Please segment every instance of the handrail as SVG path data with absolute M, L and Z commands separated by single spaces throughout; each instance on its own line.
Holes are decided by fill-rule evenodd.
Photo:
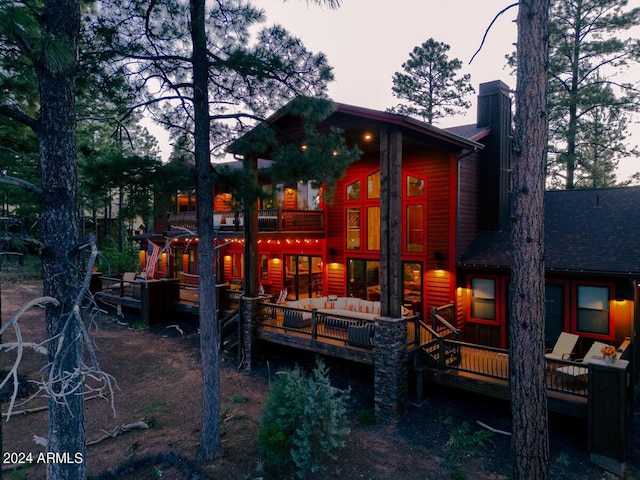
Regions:
M 456 336 L 456 338 L 460 338 L 460 333 L 461 333 L 460 329 L 455 327 L 445 320 L 443 316 L 438 313 L 440 311 L 453 307 L 453 303 L 449 305 L 447 305 L 440 307 L 433 307 L 431 310 L 431 318 L 434 325 L 438 322 L 444 327 Z

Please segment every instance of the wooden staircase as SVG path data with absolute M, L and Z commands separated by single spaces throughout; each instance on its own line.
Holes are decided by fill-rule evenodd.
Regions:
M 460 340 L 461 331 L 454 327 L 441 313 L 448 311 L 453 311 L 453 304 L 432 309 L 430 326 L 421 321 L 415 323 L 417 343 L 416 348 L 411 350 L 409 368 L 416 380 L 416 392 L 418 397 L 422 397 L 422 389 L 425 372 L 431 369 L 447 369 L 459 365 L 462 359 L 459 344 L 446 342 L 445 340 Z

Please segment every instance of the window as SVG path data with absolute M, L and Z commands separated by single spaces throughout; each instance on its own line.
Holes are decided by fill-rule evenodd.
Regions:
M 610 291 L 609 287 L 597 286 L 577 285 L 577 292 L 576 330 L 581 333 L 588 333 L 600 335 L 610 335 L 609 309 Z
M 426 243 L 426 200 L 425 193 L 426 179 L 410 174 L 405 175 L 403 196 L 404 212 L 403 225 L 404 229 L 403 233 L 404 237 L 403 239 L 405 252 L 424 252 Z
M 494 279 L 484 278 L 471 278 L 471 285 L 470 317 L 473 319 L 496 321 L 496 283 Z
M 347 213 L 346 224 L 346 243 L 347 241 L 346 249 L 360 249 L 360 208 L 347 208 L 346 215 Z
M 242 277 L 243 271 L 243 255 L 238 253 L 232 253 L 231 274 L 233 278 L 238 278 Z
M 367 250 L 380 250 L 380 206 L 374 207 L 367 207 Z
M 380 269 L 380 262 L 376 261 L 356 259 L 349 259 L 348 264 L 348 296 L 374 301 L 380 300 L 380 279 L 379 275 Z
M 381 242 L 380 223 L 380 170 L 363 176 L 360 180 L 352 182 L 346 186 L 345 210 L 346 214 L 346 250 L 360 250 L 379 251 Z M 366 186 L 366 194 L 361 194 L 361 187 L 364 182 Z
M 404 306 L 410 310 L 413 314 L 422 313 L 422 264 L 417 262 L 403 262 L 403 302 Z
M 379 171 L 367 176 L 367 199 L 380 199 L 380 171 Z
M 406 175 L 406 196 L 408 197 L 423 196 L 425 192 L 424 191 L 425 182 L 423 179 L 409 175 Z
M 347 200 L 359 200 L 360 198 L 360 181 L 357 181 L 347 186 Z
M 189 249 L 187 253 L 187 273 L 192 274 L 196 273 L 195 272 L 195 252 L 193 249 Z
M 260 255 L 260 279 L 263 280 L 268 280 L 268 255 L 264 254 Z
M 406 250 L 410 252 L 420 252 L 424 251 L 424 246 L 425 242 L 424 235 L 424 205 L 415 204 L 417 205 L 408 205 L 406 208 L 406 220 L 405 224 L 406 232 Z

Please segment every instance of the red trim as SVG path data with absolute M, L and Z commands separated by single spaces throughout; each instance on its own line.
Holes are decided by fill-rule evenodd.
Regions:
M 502 286 L 501 277 L 497 275 L 471 275 L 467 281 L 467 288 L 469 293 L 469 297 L 466 310 L 468 322 L 501 327 L 501 331 L 505 329 L 503 318 L 503 307 L 505 303 L 502 293 Z M 494 281 L 495 293 L 495 316 L 494 320 L 474 318 L 471 315 L 472 293 L 472 279 L 489 279 Z M 502 332 L 500 337 L 503 337 Z
M 589 338 L 598 340 L 613 341 L 616 339 L 614 311 L 612 307 L 612 303 L 615 299 L 615 283 L 609 282 L 573 281 L 571 291 L 571 332 L 585 338 Z M 578 286 L 590 286 L 608 288 L 609 292 L 609 305 L 608 303 L 609 318 L 608 335 L 598 334 L 589 332 L 585 332 L 578 330 L 577 322 L 578 304 Z

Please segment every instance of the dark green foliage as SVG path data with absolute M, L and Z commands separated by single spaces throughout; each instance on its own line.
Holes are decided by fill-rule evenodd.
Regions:
M 334 457 L 333 450 L 344 447 L 346 438 L 350 431 L 346 415 L 349 392 L 333 387 L 328 376 L 328 370 L 322 361 L 318 360 L 315 368 L 309 377 L 299 368 L 279 373 L 279 377 L 271 386 L 265 407 L 260 420 L 260 427 L 258 439 L 259 446 L 265 457 L 265 469 L 274 478 L 306 478 L 322 469 L 326 460 Z
M 102 273 L 111 276 L 127 272 L 138 272 L 140 269 L 138 249 L 131 247 L 126 247 L 120 252 L 116 241 L 111 237 L 105 237 L 103 244 L 100 248 L 100 256 L 96 264 Z
M 548 107 L 550 145 L 547 170 L 548 184 L 555 188 L 603 187 L 615 184 L 614 172 L 619 159 L 638 154 L 623 141 L 629 136 L 630 115 L 638 110 L 638 78 L 622 76 L 628 71 L 637 67 L 640 49 L 638 39 L 633 37 L 630 31 L 640 20 L 640 8 L 629 8 L 627 0 L 580 0 L 572 2 L 552 0 L 550 11 L 549 36 L 550 51 L 549 56 Z

